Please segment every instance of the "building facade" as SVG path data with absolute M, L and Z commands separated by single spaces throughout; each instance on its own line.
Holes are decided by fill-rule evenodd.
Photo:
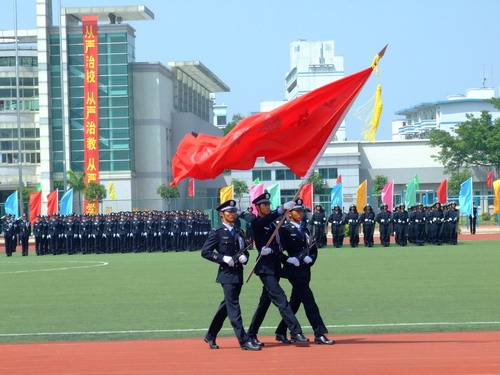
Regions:
M 480 116 L 482 111 L 486 111 L 491 113 L 493 119 L 500 117 L 500 110 L 493 106 L 488 100 L 495 96 L 495 90 L 491 88 L 468 89 L 465 94 L 454 95 L 448 96 L 447 100 L 433 102 L 423 103 L 414 106 L 397 112 L 397 114 L 406 117 L 402 120 L 397 120 L 392 123 L 392 130 L 393 140 L 412 139 L 427 139 L 431 130 L 436 129 L 444 130 L 453 133 L 456 126 L 462 122 L 467 121 L 467 115 Z
M 81 20 L 84 15 L 93 15 L 99 18 L 98 58 L 100 183 L 106 186 L 111 183 L 115 184 L 116 196 L 115 201 L 105 200 L 102 207 L 108 210 L 120 210 L 164 208 L 165 204 L 156 193 L 157 187 L 171 180 L 171 159 L 178 143 L 187 132 L 195 131 L 213 134 L 221 134 L 213 125 L 212 93 L 230 90 L 228 86 L 199 61 L 173 62 L 166 64 L 137 62 L 135 56 L 135 30 L 129 22 L 154 19 L 154 15 L 146 6 L 61 8 L 61 17 L 57 26 L 52 21 L 52 0 L 36 0 L 37 28 L 32 30 L 19 30 L 20 99 L 22 135 L 23 177 L 25 187 L 40 183 L 43 191 L 47 193 L 55 188 L 64 189 L 64 177 L 68 170 L 83 171 L 83 124 L 84 58 Z M 0 131 L 2 135 L 0 146 L 0 190 L 5 195 L 17 188 L 17 137 L 15 115 L 15 62 L 12 38 L 14 34 L 13 30 L 0 31 L 0 42 L 5 48 L 0 49 Z M 199 183 L 197 187 L 199 195 L 203 195 L 216 184 L 224 182 L 208 181 Z M 180 185 L 181 202 L 188 189 Z

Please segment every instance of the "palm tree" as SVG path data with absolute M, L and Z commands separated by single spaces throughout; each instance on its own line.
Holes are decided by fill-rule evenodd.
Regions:
M 78 199 L 78 203 L 79 213 L 81 213 L 82 209 L 82 193 L 85 189 L 86 185 L 84 180 L 85 174 L 84 172 L 75 172 L 71 170 L 70 169 L 67 173 L 69 186 L 77 193 Z

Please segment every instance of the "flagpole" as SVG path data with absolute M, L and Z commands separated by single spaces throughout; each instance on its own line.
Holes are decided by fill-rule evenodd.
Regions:
M 20 107 L 19 72 L 19 56 L 18 33 L 18 27 L 17 4 L 17 0 L 14 0 L 15 26 L 14 30 L 15 36 L 15 63 L 16 85 L 16 115 L 17 121 L 18 143 L 18 185 L 19 193 L 18 200 L 20 207 L 19 213 L 21 217 L 24 213 L 23 194 L 22 196 L 23 186 L 22 160 L 21 137 L 21 130 Z

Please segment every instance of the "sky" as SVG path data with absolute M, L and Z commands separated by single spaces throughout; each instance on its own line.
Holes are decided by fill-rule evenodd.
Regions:
M 62 0 L 63 6 L 145 5 L 155 13 L 155 20 L 130 22 L 136 30 L 136 61 L 158 61 L 165 64 L 174 60 L 200 60 L 231 88 L 230 93 L 218 94 L 216 102 L 228 104 L 230 117 L 235 113 L 249 114 L 258 110 L 260 101 L 284 99 L 284 77 L 290 68 L 289 43 L 298 39 L 335 41 L 336 54 L 344 57 L 346 75 L 368 67 L 374 55 L 388 42 L 389 47 L 380 65 L 380 77 L 373 75 L 353 106 L 353 111 L 364 104 L 374 95 L 376 83 L 382 83 L 384 107 L 377 139 L 391 139 L 391 121 L 397 118 L 396 111 L 424 102 L 445 99 L 448 95 L 465 92 L 468 88 L 481 87 L 485 76 L 487 85 L 496 88 L 498 97 L 500 83 L 499 0 L 455 0 L 357 1 L 317 0 L 313 2 L 290 0 L 210 0 Z M 35 0 L 18 0 L 18 20 L 20 28 L 35 28 Z M 0 0 L 2 4 L 0 19 L 0 29 L 12 29 L 14 24 L 13 0 Z M 347 118 L 347 136 L 350 141 L 362 138 L 362 123 L 351 114 Z M 57 16 L 59 0 L 54 0 L 53 7 Z

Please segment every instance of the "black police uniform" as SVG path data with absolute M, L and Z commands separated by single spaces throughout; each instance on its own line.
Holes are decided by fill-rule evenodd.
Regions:
M 226 317 L 228 317 L 240 344 L 244 348 L 254 350 L 258 348 L 253 346 L 251 342 L 248 344 L 248 336 L 243 326 L 239 301 L 239 297 L 243 283 L 243 266 L 238 260 L 240 253 L 244 248 L 244 236 L 242 232 L 238 232 L 235 227 L 229 229 L 224 225 L 221 226 L 211 231 L 208 238 L 201 249 L 201 255 L 206 259 L 219 264 L 219 268 L 216 280 L 216 282 L 221 284 L 224 294 L 224 298 L 213 318 L 205 338 L 207 341 L 214 342 L 221 328 Z M 228 207 L 235 207 L 236 203 L 233 199 L 224 203 L 216 209 L 220 212 Z M 232 267 L 223 260 L 225 255 L 233 258 L 234 265 Z M 243 251 L 248 261 L 249 255 L 247 251 Z
M 31 225 L 29 221 L 25 219 L 23 219 L 18 222 L 19 239 L 21 243 L 22 249 L 22 256 L 28 256 L 29 244 L 29 238 L 31 235 Z
M 380 240 L 381 244 L 385 247 L 388 247 L 390 244 L 390 232 L 391 216 L 390 212 L 389 212 L 385 210 L 384 211 L 380 211 L 377 215 L 375 221 L 379 224 Z M 385 205 L 382 207 L 386 207 Z
M 345 222 L 344 215 L 342 211 L 338 205 L 329 217 L 328 220 L 331 226 L 331 229 L 333 245 L 336 248 L 340 248 L 343 246 L 343 242 L 345 234 Z
M 367 247 L 373 247 L 374 241 L 373 237 L 375 225 L 375 215 L 373 211 L 370 206 L 365 207 L 365 211 L 360 217 L 360 221 L 362 225 L 363 231 L 363 235 L 364 245 Z
M 271 302 L 277 307 L 282 318 L 285 322 L 294 337 L 303 333 L 299 323 L 292 310 L 284 291 L 280 286 L 279 281 L 281 270 L 281 250 L 276 238 L 268 245 L 272 249 L 271 253 L 265 256 L 259 256 L 259 260 L 255 267 L 255 274 L 259 276 L 263 285 L 262 291 L 258 305 L 251 322 L 248 333 L 251 338 L 255 340 L 259 329 L 264 319 Z M 276 210 L 265 216 L 258 216 L 251 223 L 255 244 L 259 254 L 270 238 L 275 229 L 275 222 L 283 214 Z M 270 194 L 266 192 L 254 199 L 253 204 L 269 203 Z
M 357 211 L 355 211 L 355 206 L 351 206 L 345 220 L 349 226 L 349 234 L 350 246 L 353 247 L 357 247 L 359 243 L 359 215 Z
M 317 259 L 318 251 L 316 245 L 310 246 L 309 231 L 292 222 L 287 222 L 279 230 L 281 244 L 286 251 L 287 255 L 282 254 L 283 265 L 282 276 L 287 278 L 292 286 L 292 291 L 290 301 L 291 308 L 295 314 L 297 312 L 301 303 L 304 305 L 304 310 L 313 330 L 315 337 L 318 339 L 328 332 L 321 316 L 312 291 L 310 288 L 311 272 L 311 267 Z M 277 335 L 286 335 L 286 325 L 284 321 L 281 321 L 276 330 Z M 288 259 L 294 257 L 299 261 L 299 266 L 287 262 Z M 307 263 L 308 259 L 311 262 Z

